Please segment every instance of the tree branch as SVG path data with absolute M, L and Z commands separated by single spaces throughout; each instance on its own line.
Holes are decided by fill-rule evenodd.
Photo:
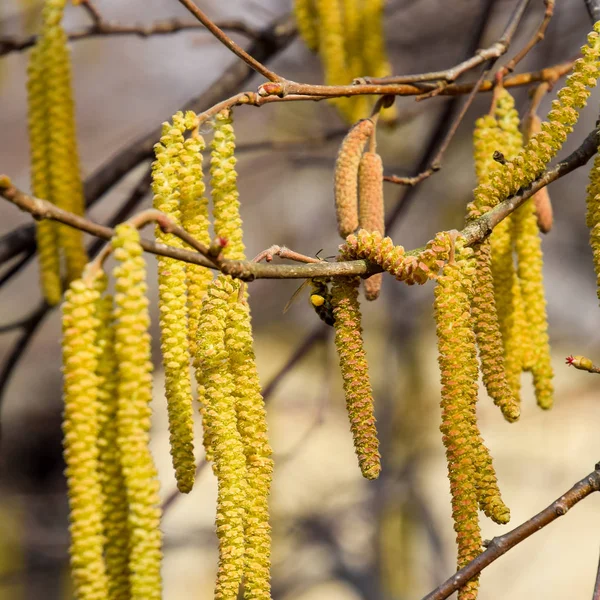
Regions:
M 600 463 L 597 463 L 593 471 L 545 509 L 511 531 L 501 536 L 496 537 L 487 545 L 487 549 L 433 591 L 421 600 L 444 600 L 497 559 L 515 546 L 568 512 L 568 510 L 591 494 L 600 490 Z

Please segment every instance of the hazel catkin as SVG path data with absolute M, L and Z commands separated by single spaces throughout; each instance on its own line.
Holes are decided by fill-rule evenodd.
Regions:
M 111 242 L 117 264 L 114 270 L 115 284 L 115 353 L 118 365 L 118 407 L 117 412 L 118 434 L 117 441 L 121 454 L 121 465 L 127 493 L 128 507 L 128 524 L 130 536 L 129 565 L 131 593 L 132 600 L 160 600 L 162 592 L 161 572 L 162 550 L 162 534 L 160 528 L 161 513 L 157 472 L 149 447 L 152 388 L 152 372 L 147 291 L 145 268 L 139 233 L 132 225 L 126 223 L 117 226 Z
M 372 134 L 374 129 L 374 122 L 370 119 L 366 119 L 359 122 L 351 128 L 341 144 L 336 161 L 334 177 L 334 193 L 338 230 L 341 237 L 345 238 L 356 230 L 359 224 L 358 213 L 358 177 L 360 161 L 365 143 Z
M 358 300 L 359 278 L 338 277 L 334 282 L 332 288 L 332 299 L 334 316 L 335 340 L 342 375 L 347 408 L 355 449 L 363 476 L 368 479 L 376 479 L 381 471 L 380 455 L 378 449 L 379 445 L 375 423 L 373 395 L 369 378 L 367 361 L 362 338 L 361 317 Z

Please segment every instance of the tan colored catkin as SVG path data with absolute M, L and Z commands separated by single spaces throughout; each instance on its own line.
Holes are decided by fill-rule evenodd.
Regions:
M 356 230 L 359 224 L 358 213 L 358 172 L 364 146 L 369 138 L 373 133 L 375 125 L 372 119 L 366 119 L 359 122 L 351 128 L 341 144 L 336 161 L 334 177 L 334 190 L 336 214 L 340 237 L 345 238 Z
M 381 157 L 375 152 L 366 151 L 360 159 L 358 181 L 359 193 L 359 227 L 369 232 L 378 232 L 383 236 L 385 232 L 384 198 L 383 189 L 383 165 Z M 364 280 L 365 295 L 366 299 L 372 301 L 379 297 L 383 277 L 383 273 L 378 273 Z

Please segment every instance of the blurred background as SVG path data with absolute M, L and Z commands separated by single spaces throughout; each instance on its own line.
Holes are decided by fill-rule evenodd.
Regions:
M 283 308 L 300 282 L 259 280 L 250 285 L 259 372 L 267 389 L 270 430 L 276 465 L 272 502 L 274 599 L 383 600 L 420 598 L 454 572 L 455 552 L 446 466 L 439 428 L 439 382 L 432 311 L 432 285 L 409 288 L 386 276 L 380 300 L 364 305 L 364 328 L 379 423 L 384 472 L 376 483 L 362 480 L 354 455 L 332 336 L 310 307 L 307 292 L 284 316 Z M 556 225 L 544 239 L 545 274 L 556 381 L 555 409 L 545 414 L 536 408 L 526 376 L 521 421 L 508 425 L 482 389 L 478 412 L 483 435 L 493 455 L 501 489 L 512 514 L 511 529 L 543 508 L 591 470 L 599 459 L 600 383 L 594 376 L 565 367 L 564 357 L 572 353 L 599 359 L 598 304 L 584 213 L 587 166 L 550 186 Z M 45 316 L 16 365 L 9 363 L 23 332 L 15 330 L 0 335 L 0 362 L 4 379 L 0 457 L 0 600 L 69 599 L 67 506 L 61 449 L 60 311 L 54 310 Z M 332 173 L 337 147 L 347 128 L 332 106 L 306 101 L 235 110 L 241 202 L 248 256 L 276 243 L 307 254 L 335 255 L 339 243 L 333 210 Z M 208 34 L 199 29 L 145 39 L 132 36 L 85 39 L 72 44 L 79 139 L 84 175 L 90 176 L 115 153 L 156 127 L 192 98 L 218 83 L 222 71 L 238 60 Z M 600 499 L 593 496 L 563 518 L 513 550 L 482 573 L 480 599 L 591 598 L 600 544 Z M 467 57 L 469 46 L 486 47 L 500 36 L 516 0 L 391 0 L 386 3 L 385 29 L 394 74 L 444 69 Z M 474 120 L 489 109 L 490 95 L 481 95 L 473 104 L 443 160 L 442 170 L 413 190 L 385 184 L 387 213 L 400 210 L 390 236 L 408 249 L 422 245 L 442 229 L 460 228 L 474 182 L 471 139 Z M 210 468 L 204 468 L 191 494 L 170 500 L 163 522 L 165 599 L 211 598 L 218 557 L 214 524 L 216 484 Z M 379 148 L 388 174 L 415 175 L 439 126 L 463 102 L 440 97 L 418 103 L 411 97 L 397 99 L 399 123 L 378 133 Z M 0 172 L 9 174 L 20 188 L 29 189 L 26 88 L 27 50 L 0 56 Z M 519 65 L 518 72 L 534 70 L 576 57 L 591 25 L 583 0 L 559 1 L 545 40 Z M 197 1 L 213 20 L 238 19 L 259 30 L 291 11 L 290 0 Z M 176 0 L 97 0 L 96 5 L 106 19 L 124 24 L 143 24 L 188 15 Z M 34 260 L 0 289 L 0 326 L 29 316 L 40 304 L 37 267 Z M 175 488 L 170 462 L 162 374 L 156 367 L 152 448 L 160 471 L 163 497 L 169 499 Z M 0 37 L 23 38 L 38 30 L 41 4 L 38 0 L 1 0 Z M 322 82 L 320 61 L 297 39 L 268 64 L 295 82 Z M 89 211 L 92 219 L 105 223 L 130 197 L 149 167 L 146 160 L 111 190 Z M 534 0 L 524 16 L 509 57 L 527 41 L 543 18 L 543 1 Z M 595 125 L 599 95 L 595 92 L 561 155 L 573 150 Z M 32 220 L 0 201 L 0 235 Z M 155 351 L 158 360 L 155 258 L 148 255 Z M 90 22 L 82 8 L 68 7 L 65 28 L 78 31 Z M 482 517 L 483 536 L 488 539 L 509 530 Z M 294 353 L 311 345 L 292 369 L 273 380 Z M 527 90 L 515 90 L 518 108 L 527 107 Z M 152 203 L 144 193 L 136 211 Z M 4 275 L 24 254 L 3 265 Z M 232 34 L 239 43 L 248 45 L 247 36 Z M 242 89 L 257 89 L 258 76 Z M 552 93 L 539 111 L 546 114 Z

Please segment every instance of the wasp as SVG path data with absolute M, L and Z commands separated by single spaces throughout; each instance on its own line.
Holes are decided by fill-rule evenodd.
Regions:
M 311 289 L 310 302 L 319 318 L 325 323 L 330 326 L 334 325 L 335 320 L 333 312 L 332 298 L 329 286 L 332 278 L 325 278 L 321 277 L 319 278 L 307 279 L 294 293 L 288 302 L 283 312 L 286 313 L 294 302 L 305 288 L 310 285 Z

